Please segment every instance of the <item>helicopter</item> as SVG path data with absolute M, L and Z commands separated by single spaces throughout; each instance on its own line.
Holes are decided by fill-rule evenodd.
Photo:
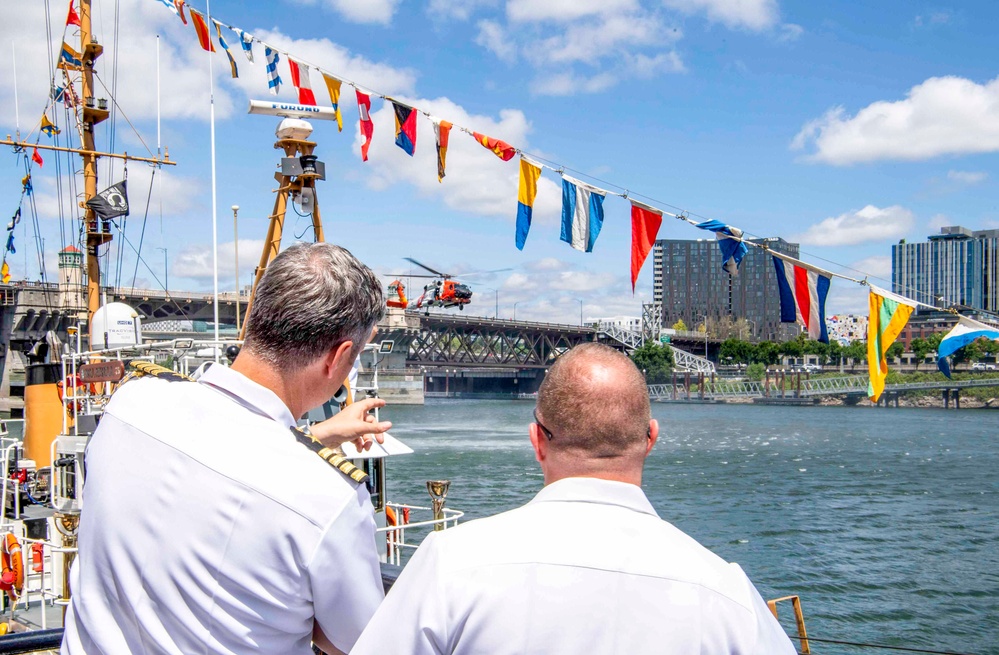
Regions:
M 457 306 L 459 310 L 463 310 L 464 306 L 472 301 L 473 292 L 469 286 L 453 279 L 452 275 L 444 273 L 423 264 L 415 259 L 407 257 L 406 260 L 428 271 L 431 275 L 418 274 L 405 277 L 416 277 L 435 278 L 431 282 L 425 285 L 422 293 L 415 303 L 407 302 L 403 284 L 398 278 L 389 285 L 389 306 L 400 307 L 408 306 L 426 310 L 428 314 L 431 307 L 449 308 Z M 499 272 L 513 270 L 508 268 L 491 271 L 471 273 L 467 275 Z

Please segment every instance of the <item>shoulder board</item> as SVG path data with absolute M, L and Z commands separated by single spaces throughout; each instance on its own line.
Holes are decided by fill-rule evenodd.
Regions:
M 135 376 L 150 376 L 171 381 L 193 381 L 189 377 L 157 364 L 143 360 L 132 360 L 128 362 L 128 367 Z
M 333 467 L 352 480 L 358 483 L 365 483 L 370 476 L 353 464 L 338 451 L 327 447 L 300 428 L 292 427 L 291 430 L 297 440 L 318 455 Z

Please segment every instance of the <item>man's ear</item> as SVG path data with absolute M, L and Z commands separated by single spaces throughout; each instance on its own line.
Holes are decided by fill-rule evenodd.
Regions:
M 349 340 L 341 343 L 329 351 L 324 361 L 324 373 L 326 377 L 332 379 L 338 369 L 342 368 L 342 363 L 349 358 L 351 365 L 354 359 L 353 354 L 353 342 Z
M 539 426 L 535 423 L 531 423 L 529 427 L 529 435 L 531 443 L 536 455 L 536 459 L 539 463 L 543 462 L 547 454 L 546 450 L 547 444 L 546 439 L 543 439 Z
M 649 429 L 647 438 L 646 453 L 646 457 L 651 452 L 659 436 L 659 427 L 657 419 L 651 419 L 649 423 Z

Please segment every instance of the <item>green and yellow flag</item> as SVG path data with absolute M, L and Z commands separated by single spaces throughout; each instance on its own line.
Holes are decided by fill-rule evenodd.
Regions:
M 886 358 L 886 352 L 901 333 L 915 307 L 914 301 L 870 285 L 869 306 L 870 310 L 867 339 L 867 355 L 870 379 L 868 393 L 872 402 L 877 402 L 883 391 L 888 370 Z

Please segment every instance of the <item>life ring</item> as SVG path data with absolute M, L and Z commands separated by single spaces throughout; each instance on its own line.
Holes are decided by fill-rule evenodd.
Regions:
M 78 375 L 70 374 L 63 380 L 56 383 L 57 394 L 60 402 L 64 402 L 65 391 L 67 387 L 73 388 L 72 395 L 74 399 L 66 404 L 67 408 L 78 412 L 83 410 L 83 397 L 87 391 L 94 394 L 93 383 L 89 388 Z
M 9 532 L 5 535 L 0 553 L 0 560 L 2 560 L 2 573 L 0 573 L 0 589 L 4 590 L 12 601 L 16 601 L 24 585 L 25 571 L 20 542 L 13 533 Z
M 388 531 L 387 536 L 387 554 L 391 556 L 393 548 L 401 547 L 403 543 L 402 531 L 397 529 Z M 386 513 L 386 523 L 390 526 L 400 526 L 399 516 L 391 506 L 386 505 L 385 509 Z M 402 510 L 402 516 L 401 525 L 404 526 L 409 523 L 409 508 L 405 506 Z

